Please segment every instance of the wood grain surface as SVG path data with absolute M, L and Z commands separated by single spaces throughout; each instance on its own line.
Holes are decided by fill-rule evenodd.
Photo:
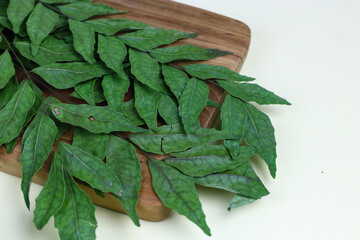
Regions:
M 239 71 L 245 59 L 250 43 L 250 30 L 247 25 L 239 21 L 214 13 L 182 4 L 166 0 L 98 0 L 94 3 L 104 3 L 120 10 L 129 10 L 129 13 L 109 16 L 106 18 L 120 18 L 137 20 L 153 25 L 151 26 L 190 32 L 196 32 L 200 34 L 197 37 L 192 39 L 180 40 L 172 45 L 188 44 L 192 44 L 203 47 L 220 49 L 233 52 L 233 55 L 224 56 L 205 63 L 225 66 L 235 71 Z M 153 190 L 146 156 L 138 154 L 141 164 L 143 177 L 137 209 L 140 218 L 151 221 L 161 221 L 169 214 L 170 210 L 164 206 Z M 13 152 L 8 155 L 4 146 L 0 146 L 0 161 L 1 171 L 20 177 L 21 177 L 21 167 L 19 162 L 19 158 L 21 151 L 21 138 L 19 138 Z M 124 211 L 119 201 L 114 198 L 111 194 L 106 194 L 105 198 L 101 198 L 91 189 L 81 184 L 79 184 L 90 196 L 93 201 L 96 205 L 124 213 Z M 213 107 L 206 107 L 200 115 L 200 122 L 203 127 L 211 127 L 218 115 L 219 110 Z M 53 152 L 42 168 L 33 178 L 33 182 L 44 185 L 46 181 L 51 163 Z M 221 104 L 225 95 L 222 89 L 214 85 L 209 85 L 210 91 L 209 98 Z M 62 141 L 72 142 L 72 130 L 62 136 Z M 68 95 L 70 91 L 59 91 L 58 93 L 62 95 Z M 51 94 L 44 88 L 45 97 Z M 183 65 L 190 62 L 179 62 L 175 64 Z M 159 159 L 163 156 L 154 156 Z

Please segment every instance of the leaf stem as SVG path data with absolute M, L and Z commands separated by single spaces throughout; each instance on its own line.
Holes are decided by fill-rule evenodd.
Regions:
M 43 5 L 59 14 L 69 19 L 75 20 L 75 19 L 61 12 L 61 11 L 54 7 L 49 4 L 45 3 L 42 3 Z

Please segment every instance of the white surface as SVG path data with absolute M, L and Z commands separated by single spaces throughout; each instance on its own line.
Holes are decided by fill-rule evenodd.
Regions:
M 115 213 L 98 207 L 96 215 L 98 221 L 97 240 L 129 239 L 155 239 L 160 240 L 189 239 L 223 239 L 270 240 L 274 239 L 311 240 L 360 239 L 359 217 L 360 213 L 360 158 L 358 153 L 360 128 L 359 92 L 360 88 L 360 19 L 359 15 L 360 3 L 356 0 L 317 0 L 290 1 L 280 0 L 267 1 L 223 0 L 219 1 L 197 0 L 181 0 L 181 2 L 216 12 L 242 21 L 248 24 L 252 30 L 252 44 L 247 59 L 241 73 L 256 77 L 259 84 L 286 98 L 294 105 L 290 107 L 276 106 L 261 107 L 271 118 L 275 128 L 278 145 L 278 171 L 276 180 L 271 179 L 264 164 L 257 164 L 260 175 L 271 194 L 256 203 L 234 210 L 230 214 L 226 209 L 232 195 L 218 191 L 200 190 L 200 196 L 213 237 L 208 238 L 193 224 L 182 216 L 172 213 L 168 219 L 160 223 L 141 222 L 141 228 L 135 227 L 125 215 Z M 32 221 L 33 215 L 26 210 L 20 190 L 20 179 L 0 172 L 1 205 L 0 214 L 0 238 L 8 240 L 40 240 L 59 239 L 52 220 L 43 231 L 37 231 Z M 33 183 L 31 191 L 32 205 L 41 188 Z

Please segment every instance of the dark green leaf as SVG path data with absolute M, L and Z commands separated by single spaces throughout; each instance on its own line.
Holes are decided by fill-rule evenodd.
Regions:
M 210 236 L 211 235 L 210 230 L 206 223 L 205 219 L 205 215 L 202 210 L 202 208 L 195 186 L 193 178 L 184 175 L 175 169 L 169 166 L 163 162 L 153 159 L 149 159 L 149 166 L 152 178 L 152 182 L 154 189 L 164 205 L 173 209 L 180 214 L 186 216 L 190 220 L 200 227 L 204 232 L 206 234 Z
M 127 92 L 130 86 L 130 82 L 128 77 L 124 78 L 123 78 L 116 74 L 110 74 L 112 75 L 108 75 L 104 76 L 102 83 L 102 88 L 103 86 L 105 98 L 108 103 L 108 105 L 116 111 L 121 112 L 125 93 Z
M 195 182 L 200 185 L 208 187 L 217 188 L 232 192 L 253 198 L 258 199 L 268 194 L 269 193 L 255 173 L 249 161 L 245 161 L 242 165 L 234 169 L 220 173 L 211 174 L 203 177 L 195 178 Z
M 101 190 L 103 192 L 113 193 L 117 196 L 122 196 L 123 191 L 123 187 L 121 182 L 116 176 L 112 170 L 100 159 L 86 152 L 81 149 L 63 142 L 60 142 L 59 146 L 59 150 L 62 157 L 64 161 L 64 165 L 69 174 L 78 178 L 83 181 L 87 182 L 91 187 Z
M 180 46 L 154 49 L 149 51 L 152 56 L 162 63 L 166 63 L 179 60 L 208 60 L 222 56 L 226 55 L 231 54 L 231 52 L 223 51 L 216 49 L 212 49 L 204 48 L 192 45 L 182 45 Z
M 12 61 L 11 56 L 7 50 L 2 54 L 0 56 L 0 89 L 4 88 L 12 77 L 15 75 L 15 71 L 14 66 Z
M 0 145 L 7 143 L 11 141 L 19 135 L 22 129 L 26 119 L 28 111 L 29 111 L 34 103 L 35 99 L 35 95 L 32 89 L 27 81 L 23 81 L 19 88 L 8 103 L 0 112 Z
M 33 72 L 39 75 L 46 81 L 50 84 L 58 89 L 65 89 L 73 87 L 79 83 L 93 78 L 100 77 L 111 72 L 104 65 L 97 63 L 91 65 L 85 62 L 72 62 L 70 63 L 55 63 L 41 66 L 33 70 Z M 66 79 L 66 81 L 63 80 Z
M 245 108 L 243 104 L 239 99 L 235 98 L 230 95 L 227 95 L 221 108 L 221 112 L 222 130 L 227 133 L 234 133 L 240 136 L 240 138 L 235 140 L 225 140 L 224 144 L 230 151 L 233 156 L 236 156 L 238 153 L 239 146 L 242 140 L 243 136 L 245 132 L 247 120 L 247 113 Z
M 86 130 L 81 128 L 75 127 L 74 131 L 74 135 L 72 145 L 79 148 L 100 159 L 104 159 L 105 157 L 106 150 L 109 139 L 109 135 L 107 134 L 96 134 L 89 132 Z
M 184 125 L 185 130 L 188 131 L 198 120 L 200 114 L 204 108 L 207 104 L 207 101 L 209 93 L 209 89 L 205 83 L 195 78 L 193 78 L 188 81 L 179 101 L 179 113 L 182 118 L 182 121 Z
M 220 104 L 215 101 L 213 101 L 213 100 L 209 98 L 208 100 L 207 98 L 207 106 L 216 107 L 214 108 L 219 108 L 222 106 Z
M 171 91 L 176 97 L 179 100 L 185 87 L 189 79 L 186 74 L 182 71 L 167 65 L 161 64 L 162 69 L 162 73 L 164 77 L 164 80 Z
M 190 65 L 185 65 L 183 66 L 186 72 L 190 74 L 191 76 L 196 77 L 200 79 L 206 80 L 207 79 L 219 79 L 231 81 L 252 81 L 255 79 L 245 76 L 241 75 L 225 67 L 205 64 L 194 64 Z
M 248 115 L 248 117 L 245 135 L 245 139 L 246 143 L 255 148 L 256 152 L 264 159 L 269 168 L 271 174 L 274 179 L 276 175 L 276 162 L 275 164 L 276 156 L 276 143 L 274 133 L 274 129 L 268 116 L 260 111 L 252 105 L 247 103 L 243 103 Z
M 168 124 L 176 124 L 181 122 L 181 118 L 180 118 L 177 104 L 176 100 L 165 94 L 161 93 L 160 94 L 160 99 L 159 99 L 157 108 L 160 115 Z
M 70 4 L 69 4 L 58 6 L 59 10 L 66 15 L 76 20 L 80 21 L 85 20 L 93 16 L 100 15 L 105 15 L 123 13 L 127 11 L 119 11 L 116 9 L 111 7 L 104 4 L 84 3 L 72 3 Z
M 49 35 L 43 42 L 40 46 L 37 55 L 33 56 L 31 52 L 31 43 L 28 41 L 14 40 L 14 46 L 18 49 L 22 56 L 39 64 L 40 65 L 44 65 L 57 62 L 71 61 L 82 60 L 82 57 L 76 53 L 74 48 L 72 44 L 68 44 L 61 40 L 59 40 Z
M 94 0 L 41 0 L 41 2 L 45 3 L 54 4 L 69 3 L 75 3 L 79 2 L 90 3 Z
M 135 101 L 135 105 L 136 109 L 140 116 L 146 123 L 149 128 L 154 130 L 157 129 L 157 106 L 159 99 L 159 93 L 155 91 L 143 84 L 137 81 L 134 82 Z
M 97 51 L 99 55 L 101 60 L 106 64 L 106 66 L 113 70 L 122 78 L 127 78 L 127 76 L 124 71 L 122 63 L 125 58 L 127 54 L 127 50 L 125 46 L 122 41 L 115 37 L 109 36 L 104 36 L 99 34 L 98 37 L 98 49 Z
M 7 10 L 7 14 L 10 21 L 12 25 L 12 29 L 16 35 L 20 30 L 20 26 L 24 20 L 33 9 L 34 8 L 35 0 L 10 0 L 9 3 Z
M 83 191 L 79 187 L 72 177 L 65 172 L 65 182 L 66 190 L 65 195 L 64 202 L 60 210 L 56 213 L 55 218 L 55 227 L 59 229 L 59 234 L 61 239 L 67 240 L 74 239 L 81 240 L 79 239 L 94 240 L 96 239 L 95 231 L 97 224 L 95 217 L 95 207 L 92 203 L 90 197 Z
M 15 147 L 18 140 L 20 136 L 18 136 L 18 137 L 14 139 L 10 142 L 5 144 L 5 147 L 7 151 L 7 154 L 11 154 L 13 151 L 14 147 Z
M 96 32 L 103 34 L 112 36 L 118 32 L 122 31 L 135 30 L 144 29 L 150 27 L 150 25 L 137 21 L 133 20 L 123 19 L 96 19 L 94 20 L 90 20 L 86 21 L 86 23 L 91 25 Z
M 140 226 L 139 219 L 136 210 L 136 204 L 138 200 L 139 196 L 139 192 L 141 187 L 142 173 L 142 169 L 137 154 L 135 147 L 131 144 L 119 138 L 120 137 L 110 136 L 110 138 L 106 154 L 106 164 L 114 171 L 116 175 L 122 182 L 124 186 L 124 192 L 122 198 L 118 198 L 120 199 L 122 205 L 135 224 L 135 225 Z
M 244 101 L 249 102 L 253 101 L 259 104 L 280 104 L 291 105 L 288 101 L 280 97 L 256 84 L 242 83 L 233 82 L 225 81 L 217 81 L 221 87 L 225 89 L 228 93 L 235 97 L 237 97 L 243 100 Z
M 5 86 L 4 88 L 0 89 L 0 110 L 9 102 L 17 90 L 19 85 L 17 81 L 16 76 L 13 76 L 8 82 Z
M 240 195 L 241 194 L 238 194 L 234 196 L 234 197 L 231 201 L 229 208 L 228 206 L 228 211 L 231 211 L 232 208 L 237 208 L 247 204 L 251 204 L 252 202 L 256 201 L 256 199 Z
M 20 157 L 20 161 L 22 169 L 22 178 L 21 187 L 27 207 L 30 208 L 29 195 L 30 185 L 33 177 L 42 166 L 53 148 L 53 144 L 55 140 L 56 135 L 58 131 L 56 125 L 46 113 L 45 111 L 41 111 L 35 118 L 31 123 L 27 130 L 23 139 L 23 147 L 22 152 Z
M 125 102 L 123 102 L 122 107 L 121 107 L 123 115 L 131 122 L 137 125 L 141 125 L 145 124 L 145 123 L 141 117 L 139 115 L 135 107 L 135 102 L 133 98 L 132 100 Z
M 125 42 L 128 46 L 144 51 L 147 51 L 162 45 L 170 44 L 180 39 L 187 38 L 191 38 L 196 36 L 196 33 L 190 33 L 182 32 L 174 30 L 166 30 L 158 28 L 145 28 L 147 29 L 136 31 L 136 32 L 125 34 L 118 37 Z
M 52 162 L 50 172 L 46 184 L 43 188 L 39 195 L 36 199 L 36 207 L 34 213 L 34 222 L 36 226 L 39 230 L 43 228 L 47 223 L 51 217 L 55 215 L 61 208 L 63 204 L 66 190 L 65 186 L 64 175 L 64 171 L 61 157 L 58 152 L 55 152 Z
M 53 11 L 46 7 L 41 3 L 38 3 L 30 15 L 28 19 L 26 24 L 27 28 L 27 32 L 31 40 L 31 51 L 33 56 L 37 55 L 39 47 L 42 42 L 51 32 L 55 26 L 59 19 L 59 15 Z
M 95 102 L 94 88 L 97 80 L 96 78 L 85 82 L 82 82 L 78 84 L 75 86 L 75 90 L 80 96 L 83 99 L 90 105 L 95 106 L 96 100 Z
M 113 131 L 123 131 L 141 132 L 145 131 L 141 128 L 139 128 L 124 117 L 121 113 L 114 111 L 108 107 L 101 107 L 85 105 L 80 105 L 64 104 L 59 102 L 55 104 L 50 104 L 50 107 L 54 115 L 59 121 L 67 123 L 72 125 L 81 127 L 93 133 L 109 133 Z
M 85 60 L 91 64 L 93 64 L 97 61 L 94 59 L 95 41 L 95 33 L 91 26 L 85 23 L 79 22 L 80 21 L 75 21 L 70 19 L 69 22 L 69 27 L 73 35 L 74 43 L 74 47 L 76 51 L 82 55 Z
M 144 84 L 145 84 L 156 91 L 161 91 L 162 87 L 160 86 L 159 81 L 160 67 L 157 61 L 146 53 L 145 53 L 131 49 L 129 49 L 129 58 L 131 65 L 131 72 L 136 78 L 138 80 Z
M 171 155 L 177 157 L 192 157 L 206 155 L 217 155 L 215 154 L 222 155 L 227 155 L 229 154 L 227 148 L 223 145 L 203 145 L 195 147 L 183 152 L 172 153 Z

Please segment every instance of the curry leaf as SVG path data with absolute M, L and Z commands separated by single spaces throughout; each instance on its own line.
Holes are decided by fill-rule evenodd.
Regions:
M 71 3 L 64 5 L 58 6 L 59 10 L 66 15 L 76 20 L 80 21 L 85 20 L 93 16 L 100 15 L 117 14 L 127 12 L 125 11 L 119 11 L 114 8 L 111 7 L 104 4 L 84 3 Z
M 39 46 L 44 39 L 48 36 L 55 26 L 59 19 L 59 15 L 53 11 L 46 7 L 41 3 L 38 3 L 30 15 L 26 23 L 27 27 L 27 32 L 31 40 L 31 51 L 33 56 L 37 55 Z
M 135 105 L 136 109 L 140 116 L 146 123 L 149 128 L 154 130 L 157 129 L 157 104 L 159 100 L 159 93 L 155 91 L 143 84 L 139 82 L 135 81 L 134 83 L 135 101 Z
M 123 103 L 125 93 L 127 92 L 130 86 L 130 82 L 128 77 L 123 78 L 116 74 L 110 74 L 112 75 L 107 75 L 103 77 L 102 85 L 104 92 L 105 98 L 108 103 L 108 105 L 116 111 L 121 112 L 122 110 L 122 101 Z
M 229 208 L 228 206 L 228 211 L 231 211 L 232 208 L 237 208 L 247 204 L 249 204 L 255 201 L 256 201 L 256 199 L 244 196 L 242 195 L 238 194 L 234 196 L 234 197 L 231 201 Z
M 73 142 L 72 145 L 81 149 L 100 159 L 104 159 L 105 157 L 106 150 L 109 139 L 109 135 L 107 134 L 95 134 L 88 131 L 84 129 L 76 127 L 74 130 Z
M 72 44 L 65 43 L 64 41 L 55 38 L 51 36 L 45 38 L 42 44 L 40 44 L 38 51 L 36 56 L 33 56 L 31 52 L 31 42 L 23 40 L 15 39 L 14 46 L 18 49 L 22 56 L 39 64 L 40 65 L 44 65 L 57 62 L 82 60 L 82 57 L 76 53 L 74 48 Z
M 188 157 L 192 157 L 206 155 L 217 155 L 215 154 L 222 155 L 228 155 L 228 151 L 226 147 L 223 145 L 212 145 L 208 144 L 210 145 L 202 145 L 195 147 L 192 148 L 186 151 L 181 152 L 171 153 L 172 156 L 179 157 L 184 157 L 184 158 Z
M 110 136 L 110 138 L 106 154 L 106 164 L 114 171 L 116 175 L 122 182 L 124 186 L 124 192 L 122 198 L 118 198 L 120 199 L 122 205 L 135 224 L 135 225 L 140 226 L 139 219 L 136 210 L 136 203 L 138 202 L 140 187 L 141 189 L 142 171 L 141 166 L 137 154 L 135 147 L 131 144 L 119 138 L 120 137 Z
M 208 60 L 222 56 L 226 55 L 231 54 L 230 52 L 218 50 L 219 49 L 212 49 L 204 48 L 192 45 L 182 45 L 180 46 L 154 49 L 149 51 L 152 56 L 162 63 L 166 63 L 179 60 Z
M 8 82 L 5 86 L 4 88 L 0 89 L 0 110 L 9 102 L 17 90 L 19 85 L 17 81 L 16 76 L 13 76 Z
M 97 63 L 91 65 L 85 62 L 72 62 L 70 63 L 55 63 L 44 65 L 34 69 L 33 72 L 39 75 L 46 81 L 53 86 L 59 89 L 65 89 L 73 87 L 79 83 L 93 78 L 100 77 L 111 72 L 103 64 Z M 67 81 L 63 81 L 64 78 Z
M 170 66 L 162 64 L 164 65 L 160 66 L 162 67 L 162 73 L 164 77 L 164 80 L 171 91 L 176 97 L 179 100 L 185 87 L 189 79 L 186 74 L 182 71 Z
M 245 76 L 241 75 L 225 67 L 205 64 L 194 64 L 190 65 L 187 65 L 183 66 L 185 71 L 192 76 L 201 79 L 205 80 L 208 79 L 219 79 L 231 81 L 252 81 L 255 79 Z
M 176 124 L 181 122 L 181 117 L 180 119 L 178 108 L 176 100 L 165 94 L 161 93 L 160 94 L 160 98 L 158 102 L 157 108 L 160 115 L 168 124 Z
M 13 63 L 10 55 L 8 51 L 6 50 L 0 57 L 0 89 L 4 88 L 5 86 L 9 81 L 15 74 L 15 71 Z
M 203 109 L 207 104 L 208 94 L 209 96 L 209 90 L 207 86 L 204 82 L 199 80 L 195 78 L 193 78 L 188 81 L 179 101 L 179 112 L 186 131 L 192 127 L 198 120 L 200 114 Z
M 27 81 L 23 81 L 19 88 L 12 97 L 8 103 L 0 112 L 0 145 L 7 143 L 11 141 L 19 135 L 22 129 L 27 116 L 28 111 L 29 111 L 34 103 L 35 99 L 35 95 L 32 89 Z
M 165 206 L 172 208 L 180 214 L 186 216 L 190 220 L 200 227 L 204 232 L 206 234 L 210 236 L 211 235 L 210 230 L 206 223 L 205 219 L 205 215 L 202 210 L 201 204 L 195 187 L 194 180 L 190 177 L 184 175 L 175 169 L 169 166 L 165 163 L 161 161 L 153 159 L 149 159 L 149 166 L 152 178 L 152 182 L 154 189 L 161 200 Z
M 16 35 L 20 30 L 20 26 L 24 20 L 33 9 L 34 8 L 35 0 L 10 0 L 9 3 L 7 10 L 7 14 L 10 21 L 12 25 L 12 29 Z
M 55 227 L 59 229 L 59 234 L 61 239 L 77 239 L 96 240 L 95 231 L 97 224 L 95 217 L 95 207 L 92 203 L 90 197 L 86 193 L 82 191 L 72 177 L 65 171 L 64 176 L 66 189 L 64 201 L 62 206 L 60 210 L 56 213 L 55 218 Z
M 137 21 L 133 20 L 123 19 L 96 19 L 94 20 L 89 20 L 85 22 L 90 25 L 91 25 L 94 30 L 99 33 L 107 35 L 113 35 L 120 31 L 137 30 L 144 29 L 150 27 L 150 25 Z
M 233 82 L 225 81 L 217 81 L 219 85 L 223 88 L 230 94 L 235 97 L 237 97 L 247 102 L 253 101 L 259 104 L 280 104 L 291 105 L 288 101 L 280 97 L 256 84 L 242 83 Z
M 97 61 L 94 59 L 95 39 L 95 33 L 91 26 L 85 23 L 79 22 L 80 21 L 75 21 L 70 19 L 69 22 L 69 27 L 73 35 L 74 41 L 74 47 L 76 51 L 82 55 L 85 60 L 91 64 L 95 63 Z
M 124 131 L 143 132 L 143 129 L 139 128 L 128 120 L 120 113 L 115 111 L 108 107 L 103 107 L 91 106 L 82 104 L 80 105 L 65 104 L 58 102 L 60 103 L 54 103 L 49 105 L 54 115 L 59 121 L 73 125 L 81 127 L 93 133 L 109 133 L 113 131 Z
M 162 45 L 166 45 L 174 42 L 180 39 L 187 38 L 191 38 L 196 36 L 196 33 L 190 33 L 182 32 L 174 30 L 166 30 L 158 28 L 148 28 L 141 30 L 131 33 L 127 33 L 118 37 L 125 42 L 128 46 L 144 51 L 147 51 Z
M 100 159 L 88 153 L 77 147 L 67 144 L 61 141 L 59 145 L 59 150 L 62 157 L 64 161 L 64 165 L 69 174 L 78 178 L 83 181 L 87 182 L 91 187 L 101 190 L 103 192 L 107 192 L 115 194 L 117 196 L 122 196 L 123 190 L 123 186 L 120 180 L 116 176 L 112 170 Z
M 246 127 L 245 138 L 246 143 L 255 148 L 256 151 L 264 160 L 268 166 L 271 174 L 274 179 L 276 175 L 276 162 L 275 164 L 276 156 L 276 143 L 274 133 L 274 129 L 268 116 L 260 111 L 252 105 L 247 103 L 243 103 L 245 108 L 247 112 L 248 118 Z
M 46 184 L 36 199 L 36 207 L 34 213 L 34 223 L 38 229 L 42 229 L 46 225 L 50 218 L 56 214 L 61 208 L 65 199 L 65 192 L 66 190 L 64 178 L 64 172 L 63 165 L 61 157 L 58 152 L 55 152 L 52 162 L 50 172 Z
M 26 138 L 23 138 L 23 146 L 22 153 L 20 157 L 20 161 L 22 170 L 22 180 L 21 187 L 27 207 L 30 208 L 29 195 L 30 185 L 33 177 L 42 166 L 52 150 L 56 135 L 58 131 L 56 125 L 46 113 L 45 111 L 36 116 L 36 117 L 31 123 L 28 129 L 27 128 Z
M 122 78 L 127 78 L 127 76 L 124 71 L 122 63 L 125 58 L 127 54 L 127 50 L 125 46 L 122 41 L 115 37 L 98 35 L 98 48 L 97 52 L 99 53 L 100 58 L 106 65 L 108 67 L 113 70 Z
M 78 84 L 75 86 L 75 90 L 80 96 L 83 99 L 90 105 L 95 106 L 96 101 L 95 103 L 94 88 L 97 80 L 96 78 L 85 82 L 82 82 Z
M 42 0 L 40 1 L 44 3 L 55 4 L 69 3 L 84 2 L 89 3 L 93 1 L 94 0 Z
M 132 100 L 125 102 L 123 102 L 121 109 L 121 111 L 126 118 L 130 120 L 130 122 L 131 122 L 137 125 L 143 125 L 145 122 L 143 120 L 139 115 L 135 107 L 135 102 L 133 98 Z

